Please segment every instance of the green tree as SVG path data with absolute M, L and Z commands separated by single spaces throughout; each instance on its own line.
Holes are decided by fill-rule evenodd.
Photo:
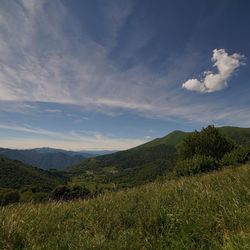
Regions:
M 206 128 L 204 128 L 199 132 L 196 131 L 189 136 L 185 138 L 182 142 L 177 148 L 178 155 L 178 159 L 181 160 L 192 159 L 196 155 L 202 155 L 212 157 L 218 160 L 222 158 L 225 154 L 232 151 L 236 146 L 232 141 L 226 138 L 219 133 L 218 129 L 211 125 Z
M 176 166 L 175 167 L 175 173 L 179 176 L 191 175 L 218 169 L 220 165 L 219 162 L 223 157 L 231 152 L 236 148 L 236 144 L 230 140 L 221 135 L 215 127 L 210 125 L 206 128 L 203 128 L 200 132 L 196 131 L 184 139 L 181 144 L 177 148 L 177 153 L 178 157 Z

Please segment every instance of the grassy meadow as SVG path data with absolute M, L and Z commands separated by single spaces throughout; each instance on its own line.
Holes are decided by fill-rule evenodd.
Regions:
M 41 204 L 15 204 L 0 208 L 0 249 L 141 249 L 250 249 L 250 163 L 243 166 L 231 168 L 194 177 L 186 177 L 174 180 L 157 181 L 140 187 L 112 193 L 103 194 L 96 198 L 82 201 L 56 202 Z

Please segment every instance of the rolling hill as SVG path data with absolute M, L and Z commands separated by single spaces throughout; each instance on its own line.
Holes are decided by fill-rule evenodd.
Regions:
M 65 183 L 65 178 L 60 177 L 56 174 L 37 168 L 27 165 L 21 162 L 16 160 L 12 160 L 4 157 L 0 157 L 0 188 L 9 188 L 14 189 L 27 188 L 31 188 L 35 187 L 39 189 L 44 191 L 48 191 L 61 184 Z
M 161 138 L 158 138 L 144 144 L 128 150 L 118 152 L 108 155 L 85 159 L 78 164 L 68 169 L 68 172 L 74 175 L 81 175 L 85 178 L 90 179 L 91 175 L 96 181 L 96 176 L 102 177 L 101 181 L 125 185 L 132 185 L 141 184 L 156 179 L 156 178 L 165 174 L 171 170 L 174 166 L 176 158 L 176 146 L 192 132 L 185 132 L 176 130 Z M 236 143 L 244 145 L 250 145 L 250 128 L 226 127 L 219 127 L 219 132 L 225 136 L 235 141 Z

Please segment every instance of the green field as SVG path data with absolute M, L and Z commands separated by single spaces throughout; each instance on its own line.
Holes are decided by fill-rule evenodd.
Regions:
M 139 187 L 117 192 L 103 194 L 96 198 L 90 200 L 40 204 L 16 204 L 0 208 L 0 249 L 250 249 L 250 163 L 244 166 L 231 168 L 216 172 L 205 174 L 201 176 L 189 177 L 173 180 L 158 181 Z

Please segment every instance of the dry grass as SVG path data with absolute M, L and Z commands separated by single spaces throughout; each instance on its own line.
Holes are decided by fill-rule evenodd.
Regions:
M 0 208 L 0 249 L 140 249 L 250 249 L 250 164 L 241 167 L 225 170 L 204 175 L 163 182 L 156 182 L 141 187 L 115 193 L 104 194 L 92 200 L 41 204 L 21 204 Z

